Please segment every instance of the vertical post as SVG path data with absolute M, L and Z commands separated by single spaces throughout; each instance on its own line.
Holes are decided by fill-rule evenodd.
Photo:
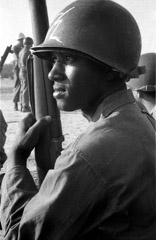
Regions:
M 55 161 L 57 157 L 61 152 L 62 148 L 62 143 L 61 145 L 63 139 L 61 125 L 60 117 L 60 113 L 57 107 L 56 102 L 52 95 L 53 89 L 52 82 L 48 80 L 48 74 L 51 68 L 48 62 L 40 59 L 34 56 L 34 88 L 35 116 L 37 120 L 49 114 L 52 118 L 52 123 L 50 127 L 46 129 L 42 135 L 38 144 L 35 149 L 35 156 L 37 167 L 39 179 L 39 183 L 41 184 L 44 177 L 48 170 L 54 167 Z M 49 27 L 48 17 L 46 4 L 45 0 L 29 0 L 30 10 L 31 14 L 33 35 L 34 43 L 36 45 L 40 44 L 43 42 Z

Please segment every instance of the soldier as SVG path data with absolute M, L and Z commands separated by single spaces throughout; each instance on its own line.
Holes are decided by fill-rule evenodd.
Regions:
M 23 33 L 19 33 L 17 40 L 18 41 L 17 44 L 12 47 L 13 54 L 14 70 L 14 90 L 13 88 L 14 95 L 13 99 L 14 105 L 14 110 L 17 111 L 18 109 L 18 103 L 20 99 L 20 87 L 19 70 L 18 61 L 19 57 L 19 53 L 23 47 L 23 40 L 25 37 Z
M 155 222 L 156 218 L 155 199 L 155 142 L 154 129 L 151 123 L 137 107 L 131 90 L 127 90 L 125 81 L 129 80 L 134 72 L 138 72 L 138 64 L 141 48 L 140 32 L 136 22 L 129 12 L 124 8 L 116 3 L 109 0 L 87 0 L 85 1 L 75 1 L 68 6 L 59 14 L 50 27 L 44 42 L 40 45 L 33 48 L 34 54 L 40 58 L 50 61 L 52 68 L 49 74 L 49 80 L 53 82 L 54 91 L 53 95 L 60 110 L 69 111 L 81 109 L 84 115 L 91 123 L 84 133 L 68 146 L 57 159 L 54 168 L 49 170 L 40 188 L 37 188 L 29 171 L 26 167 L 26 161 L 32 149 L 37 145 L 40 134 L 51 122 L 51 118 L 47 116 L 36 122 L 30 113 L 22 122 L 16 139 L 11 149 L 7 165 L 7 172 L 3 181 L 1 210 L 3 230 L 5 234 L 5 239 L 54 239 L 78 239 L 84 240 L 97 239 L 130 239 L 155 240 Z
M 140 75 L 138 79 L 132 79 L 128 82 L 128 86 L 132 88 L 134 96 L 139 106 L 143 109 L 144 109 L 156 119 L 156 104 L 155 100 L 156 88 L 156 70 L 155 72 L 156 66 L 156 53 L 144 53 L 146 54 L 142 54 L 140 58 L 139 65 L 144 65 L 146 68 L 146 73 L 142 75 Z
M 32 47 L 33 43 L 33 39 L 29 37 L 26 37 L 23 42 L 24 48 L 20 51 L 19 56 L 19 66 L 20 70 L 19 75 L 21 84 L 20 95 L 20 99 L 21 109 L 19 109 L 23 112 L 30 112 L 29 99 L 28 85 L 27 72 L 27 64 L 26 66 L 28 56 L 31 54 L 30 48 Z

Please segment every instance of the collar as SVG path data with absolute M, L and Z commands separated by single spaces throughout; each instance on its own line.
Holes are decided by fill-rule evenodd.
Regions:
M 155 105 L 150 113 L 151 115 L 156 117 L 156 107 Z
M 115 93 L 105 98 L 102 102 L 97 108 L 95 112 L 91 117 L 85 113 L 83 113 L 84 117 L 86 117 L 88 120 L 89 121 L 95 122 L 103 115 L 104 118 L 108 117 L 109 115 L 121 106 L 126 104 L 135 102 L 135 100 L 132 92 L 129 88 L 128 90 L 124 90 L 118 91 Z

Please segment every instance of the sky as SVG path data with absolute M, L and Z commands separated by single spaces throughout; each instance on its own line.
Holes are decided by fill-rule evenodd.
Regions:
M 15 43 L 19 32 L 23 32 L 27 36 L 33 37 L 32 30 L 31 20 L 30 13 L 29 0 L 0 0 L 0 56 L 2 56 L 7 46 L 9 46 Z M 156 0 L 113 0 L 116 2 L 125 7 L 133 16 L 137 22 L 140 29 L 141 34 L 142 38 L 142 53 L 151 52 L 156 52 L 156 33 L 155 29 L 156 23 Z M 46 0 L 48 12 L 49 20 L 50 24 L 54 18 L 59 11 L 74 0 Z M 9 54 L 8 59 L 7 57 L 6 63 L 12 62 L 12 54 Z

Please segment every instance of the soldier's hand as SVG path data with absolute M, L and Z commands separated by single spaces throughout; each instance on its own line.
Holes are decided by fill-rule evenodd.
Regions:
M 32 114 L 33 113 L 29 113 L 21 122 L 16 136 L 13 144 L 10 150 L 7 163 L 7 169 L 17 165 L 21 165 L 25 166 L 26 165 L 26 161 L 29 156 L 31 152 L 38 142 L 40 135 L 41 132 L 48 126 L 51 121 L 51 117 L 49 116 L 47 116 L 37 121 L 35 119 Z

